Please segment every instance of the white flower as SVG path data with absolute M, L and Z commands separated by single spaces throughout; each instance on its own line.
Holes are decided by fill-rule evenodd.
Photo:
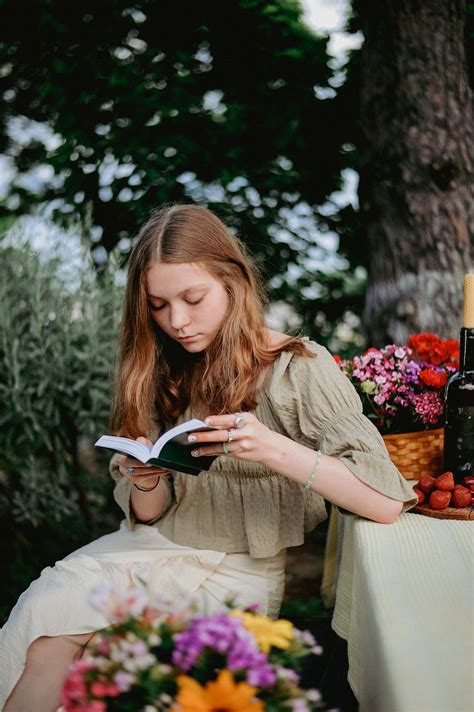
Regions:
M 135 672 L 140 670 L 144 670 L 154 665 L 157 661 L 155 656 L 150 653 L 136 657 L 131 657 L 123 661 L 123 668 L 129 672 Z
M 313 646 L 317 643 L 313 635 L 310 631 L 306 630 L 304 630 L 301 635 L 301 639 L 303 643 L 309 646 Z
M 305 698 L 295 698 L 290 700 L 285 704 L 288 706 L 295 712 L 310 712 L 310 709 Z
M 322 696 L 319 690 L 313 688 L 306 691 L 306 698 L 311 702 L 312 702 L 316 703 L 321 701 L 322 700 Z
M 164 675 L 169 674 L 171 673 L 173 669 L 172 666 L 165 664 L 160 664 L 158 667 L 158 671 L 162 674 Z
M 282 680 L 286 680 L 293 683 L 297 684 L 299 679 L 298 675 L 295 671 L 291 669 L 278 666 L 277 671 L 277 677 Z
M 140 616 L 143 612 L 148 602 L 148 595 L 146 590 L 142 587 L 135 586 L 127 588 L 121 588 L 115 584 L 103 582 L 90 592 L 87 597 L 88 602 L 97 610 L 102 613 L 112 622 L 118 622 L 126 620 L 132 616 Z

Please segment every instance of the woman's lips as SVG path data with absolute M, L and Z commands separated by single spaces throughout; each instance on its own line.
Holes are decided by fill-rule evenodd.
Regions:
M 186 343 L 195 339 L 198 338 L 199 335 L 197 334 L 195 335 L 194 335 L 183 337 L 178 337 L 178 339 L 181 343 L 182 342 Z

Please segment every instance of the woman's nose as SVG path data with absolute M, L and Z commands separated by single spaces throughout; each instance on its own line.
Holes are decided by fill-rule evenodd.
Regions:
M 170 316 L 170 323 L 172 328 L 178 331 L 185 326 L 190 323 L 190 319 L 189 312 L 184 308 L 172 308 Z

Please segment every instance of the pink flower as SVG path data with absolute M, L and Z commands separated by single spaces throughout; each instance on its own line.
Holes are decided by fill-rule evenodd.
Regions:
M 119 695 L 120 691 L 117 686 L 113 683 L 99 680 L 91 684 L 90 690 L 92 694 L 96 697 L 115 697 Z
M 146 591 L 143 587 L 134 586 L 127 588 L 122 588 L 114 584 L 103 582 L 89 593 L 88 598 L 89 603 L 97 610 L 102 613 L 112 622 L 118 622 L 127 620 L 130 616 L 140 616 L 143 612 L 148 602 L 148 595 Z
M 67 674 L 67 676 L 64 683 L 61 695 L 61 704 L 69 709 L 68 704 L 76 701 L 85 701 L 86 697 L 86 687 L 81 673 L 73 671 Z
M 87 691 L 83 673 L 96 669 L 96 664 L 89 660 L 77 660 L 70 667 L 64 682 L 61 694 L 61 704 L 65 707 L 66 711 L 78 709 L 77 702 L 81 703 L 85 703 L 87 698 Z
M 85 704 L 78 706 L 74 706 L 73 708 L 69 708 L 74 712 L 106 712 L 107 708 L 106 703 L 102 701 L 97 700 L 93 700 L 85 703 Z
M 429 391 L 413 397 L 413 402 L 416 412 L 420 417 L 424 424 L 436 425 L 441 417 L 443 410 L 443 402 L 438 392 Z

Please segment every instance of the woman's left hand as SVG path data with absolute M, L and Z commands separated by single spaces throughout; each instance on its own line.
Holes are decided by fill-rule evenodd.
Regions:
M 197 444 L 192 451 L 193 456 L 214 455 L 225 455 L 241 460 L 257 462 L 263 464 L 281 436 L 264 425 L 252 413 L 237 413 L 235 414 L 209 416 L 204 422 L 223 429 L 211 431 L 191 433 L 188 437 L 188 442 Z M 236 418 L 242 419 L 236 422 Z M 243 425 L 239 426 L 243 421 Z

